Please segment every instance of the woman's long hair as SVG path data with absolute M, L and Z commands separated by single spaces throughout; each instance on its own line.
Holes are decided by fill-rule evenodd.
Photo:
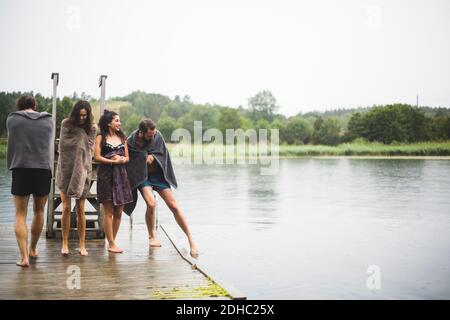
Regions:
M 100 118 L 99 123 L 100 133 L 99 133 L 102 137 L 101 144 L 102 148 L 105 145 L 106 141 L 106 137 L 110 134 L 108 125 L 113 121 L 114 117 L 119 115 L 116 112 L 107 110 L 105 109 L 103 114 Z M 115 133 L 121 138 L 121 142 L 123 143 L 126 141 L 126 137 L 124 133 L 120 130 Z
M 69 120 L 71 124 L 76 126 L 83 127 L 83 128 L 89 136 L 92 129 L 93 118 L 91 105 L 88 101 L 84 100 L 78 100 L 80 101 L 76 102 L 72 109 L 71 113 L 69 117 Z M 84 124 L 80 124 L 80 110 L 83 110 L 81 109 L 86 109 L 87 116 L 86 120 Z

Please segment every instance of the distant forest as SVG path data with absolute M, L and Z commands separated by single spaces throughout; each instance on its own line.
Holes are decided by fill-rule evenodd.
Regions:
M 170 98 L 163 95 L 136 91 L 124 97 L 115 97 L 107 101 L 107 108 L 120 113 L 123 129 L 127 134 L 136 128 L 141 118 L 148 117 L 156 121 L 158 129 L 163 133 L 166 141 L 170 141 L 171 133 L 178 128 L 185 128 L 193 132 L 194 121 L 202 121 L 202 127 L 204 131 L 210 128 L 216 128 L 225 133 L 225 129 L 279 129 L 281 144 L 314 144 L 335 145 L 356 140 L 373 141 L 389 144 L 428 141 L 450 140 L 450 109 L 439 107 L 417 107 L 406 104 L 394 104 L 352 109 L 340 109 L 321 112 L 307 112 L 288 117 L 278 113 L 279 107 L 273 94 L 269 91 L 265 90 L 248 99 L 248 106 L 236 108 L 226 106 L 194 103 L 189 96 Z M 29 92 L 0 92 L 0 137 L 6 137 L 6 119 L 9 113 L 16 110 L 16 101 L 22 94 L 31 94 L 37 99 L 38 111 L 51 111 L 52 98 Z M 80 99 L 89 100 L 93 107 L 96 121 L 98 121 L 98 101 L 87 95 L 74 93 L 72 97 L 65 96 L 57 101 L 57 116 L 58 130 L 60 123 L 69 113 L 74 103 Z

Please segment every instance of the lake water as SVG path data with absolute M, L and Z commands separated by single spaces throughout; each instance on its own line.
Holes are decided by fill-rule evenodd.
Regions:
M 304 158 L 300 159 L 281 159 L 278 175 L 262 176 L 257 165 L 176 165 L 175 170 L 179 184 L 175 194 L 186 216 L 201 250 L 199 263 L 237 288 L 251 299 L 450 299 L 450 160 L 379 159 L 321 159 Z M 13 208 L 10 193 L 10 174 L 5 168 L 5 163 L 1 160 L 0 179 L 0 223 L 13 223 Z M 159 220 L 166 225 L 186 247 L 186 240 L 163 202 L 159 201 Z M 141 199 L 134 214 L 134 224 L 144 224 L 145 204 Z M 120 232 L 129 232 L 125 226 Z

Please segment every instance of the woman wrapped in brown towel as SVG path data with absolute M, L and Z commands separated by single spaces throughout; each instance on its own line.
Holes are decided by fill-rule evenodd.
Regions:
M 93 123 L 92 109 L 88 101 L 80 100 L 74 105 L 69 118 L 63 120 L 61 124 L 59 147 L 59 156 L 56 174 L 56 184 L 59 189 L 63 206 L 61 225 L 62 231 L 62 245 L 61 254 L 65 255 L 69 254 L 68 240 L 70 228 L 71 198 L 75 199 L 76 203 L 77 223 L 80 245 L 79 253 L 84 256 L 88 254 L 85 244 L 86 225 L 85 210 L 85 200 L 90 190 L 91 180 L 93 149 L 95 141 L 96 127 Z

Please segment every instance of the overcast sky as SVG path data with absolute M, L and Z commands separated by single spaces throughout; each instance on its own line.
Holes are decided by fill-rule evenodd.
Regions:
M 171 97 L 188 95 L 197 103 L 214 103 L 236 107 L 240 105 L 246 106 L 249 97 L 264 89 L 271 90 L 277 99 L 281 113 L 288 115 L 314 110 L 323 110 L 341 107 L 353 107 L 400 102 L 415 104 L 418 92 L 421 105 L 450 107 L 450 0 L 373 1 L 357 0 L 338 1 L 334 0 L 311 1 L 255 0 L 75 1 L 0 0 L 0 91 L 32 91 L 51 95 L 51 72 L 60 72 L 59 95 L 68 95 L 84 91 L 96 97 L 100 94 L 97 81 L 100 74 L 107 74 L 107 96 L 121 96 L 136 90 L 165 94 Z

